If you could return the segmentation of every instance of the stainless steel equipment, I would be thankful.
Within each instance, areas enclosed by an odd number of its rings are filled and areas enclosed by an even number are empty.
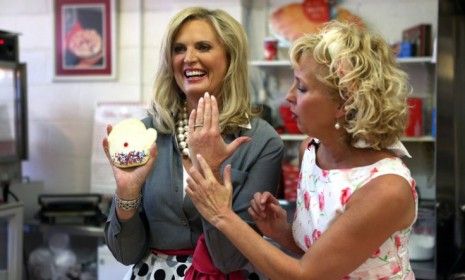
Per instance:
[[[27,159],[27,105],[26,64],[18,62],[18,34],[13,33],[0,30],[0,183],[3,193],[0,198],[0,202],[7,202],[10,193],[9,190],[10,182],[15,179],[21,178],[21,160]]]
[[[465,1],[459,0],[440,0],[439,5],[438,25],[437,72],[437,116],[436,165],[437,223],[437,279],[456,279],[451,275],[458,275],[465,272],[465,218],[464,214],[465,210],[465,111],[463,107],[465,103]]]

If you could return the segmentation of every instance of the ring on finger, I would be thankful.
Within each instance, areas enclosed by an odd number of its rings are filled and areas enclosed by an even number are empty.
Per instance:
[[[203,124],[196,124],[195,123],[194,128],[203,127]]]

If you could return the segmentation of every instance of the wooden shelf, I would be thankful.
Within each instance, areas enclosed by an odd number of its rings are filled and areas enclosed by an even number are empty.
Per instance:
[[[404,137],[400,140],[403,142],[435,142],[435,138],[431,136],[420,136],[418,137]],[[301,141],[307,138],[308,136],[304,134],[280,134],[282,140],[285,141]]]

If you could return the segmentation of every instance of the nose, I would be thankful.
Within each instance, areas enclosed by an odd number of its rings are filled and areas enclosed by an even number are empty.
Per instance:
[[[184,59],[185,64],[186,63],[191,63],[196,61],[197,60],[197,56],[196,55],[195,50],[194,50],[190,48],[189,47],[186,51]]]
[[[296,89],[294,83],[289,89],[286,95],[286,97],[285,97],[287,101],[291,104],[295,104],[296,102],[296,91],[295,93]]]

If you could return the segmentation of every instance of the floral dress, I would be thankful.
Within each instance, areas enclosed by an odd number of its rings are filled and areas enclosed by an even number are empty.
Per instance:
[[[415,182],[412,178],[409,170],[403,163],[400,158],[395,157],[382,159],[370,165],[348,169],[342,169],[324,170],[319,168],[315,162],[317,141],[312,141],[304,154],[300,176],[300,184],[297,191],[296,210],[293,225],[293,235],[298,246],[305,251],[323,234],[335,217],[337,211],[344,211],[345,205],[353,193],[365,185],[372,179],[384,174],[396,174],[406,179],[410,184],[415,202],[415,209],[417,213],[418,201],[415,186]],[[395,232],[374,252],[372,256],[368,259],[354,271],[343,279],[415,279],[409,260],[408,247],[408,242],[413,223],[408,228]]]

